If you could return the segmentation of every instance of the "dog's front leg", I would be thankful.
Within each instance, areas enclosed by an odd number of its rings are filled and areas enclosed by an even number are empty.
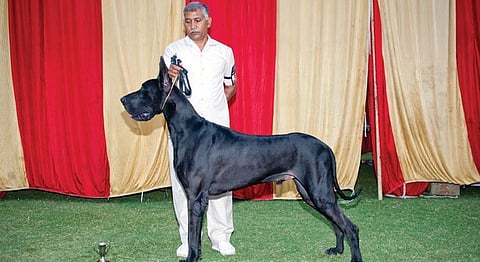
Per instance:
[[[201,256],[201,240],[202,222],[205,210],[208,204],[208,193],[204,192],[200,192],[197,196],[192,195],[188,196],[188,208],[189,212],[188,235],[189,253],[187,259],[188,262],[195,262],[199,260]]]

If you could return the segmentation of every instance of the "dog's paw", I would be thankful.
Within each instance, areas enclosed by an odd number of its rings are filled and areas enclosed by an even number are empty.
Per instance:
[[[328,249],[324,252],[329,255],[334,255],[343,254],[343,249],[342,249],[335,247],[333,248]]]

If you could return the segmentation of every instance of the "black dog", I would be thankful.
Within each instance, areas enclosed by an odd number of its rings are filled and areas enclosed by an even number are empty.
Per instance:
[[[359,245],[359,229],[344,214],[337,203],[335,191],[344,199],[351,200],[358,196],[359,191],[351,196],[344,195],[339,187],[336,176],[336,164],[333,152],[326,144],[307,134],[297,133],[269,136],[255,136],[242,134],[208,121],[198,115],[188,100],[178,88],[172,87],[172,82],[167,74],[168,70],[162,58],[160,64],[159,78],[145,81],[139,90],[121,98],[122,105],[135,121],[148,121],[156,115],[163,113],[167,123],[174,150],[174,164],[177,175],[186,192],[188,203],[188,235],[189,253],[186,261],[197,261],[201,255],[200,237],[203,216],[208,203],[208,195],[215,195],[247,186],[265,182],[293,179],[304,201],[323,215],[332,223],[336,236],[336,247],[326,250],[326,254],[341,254],[344,250],[344,234],[348,238],[351,248],[351,261],[362,261]]]

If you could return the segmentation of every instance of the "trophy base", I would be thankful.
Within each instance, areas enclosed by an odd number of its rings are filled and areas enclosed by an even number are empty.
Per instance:
[[[100,260],[97,260],[97,262],[111,262],[108,260],[102,259],[98,259]]]

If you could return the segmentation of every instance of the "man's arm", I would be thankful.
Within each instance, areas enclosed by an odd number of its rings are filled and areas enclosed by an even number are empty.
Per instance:
[[[228,101],[235,95],[236,91],[236,89],[237,89],[235,84],[233,85],[224,85],[224,90],[227,101]]]

